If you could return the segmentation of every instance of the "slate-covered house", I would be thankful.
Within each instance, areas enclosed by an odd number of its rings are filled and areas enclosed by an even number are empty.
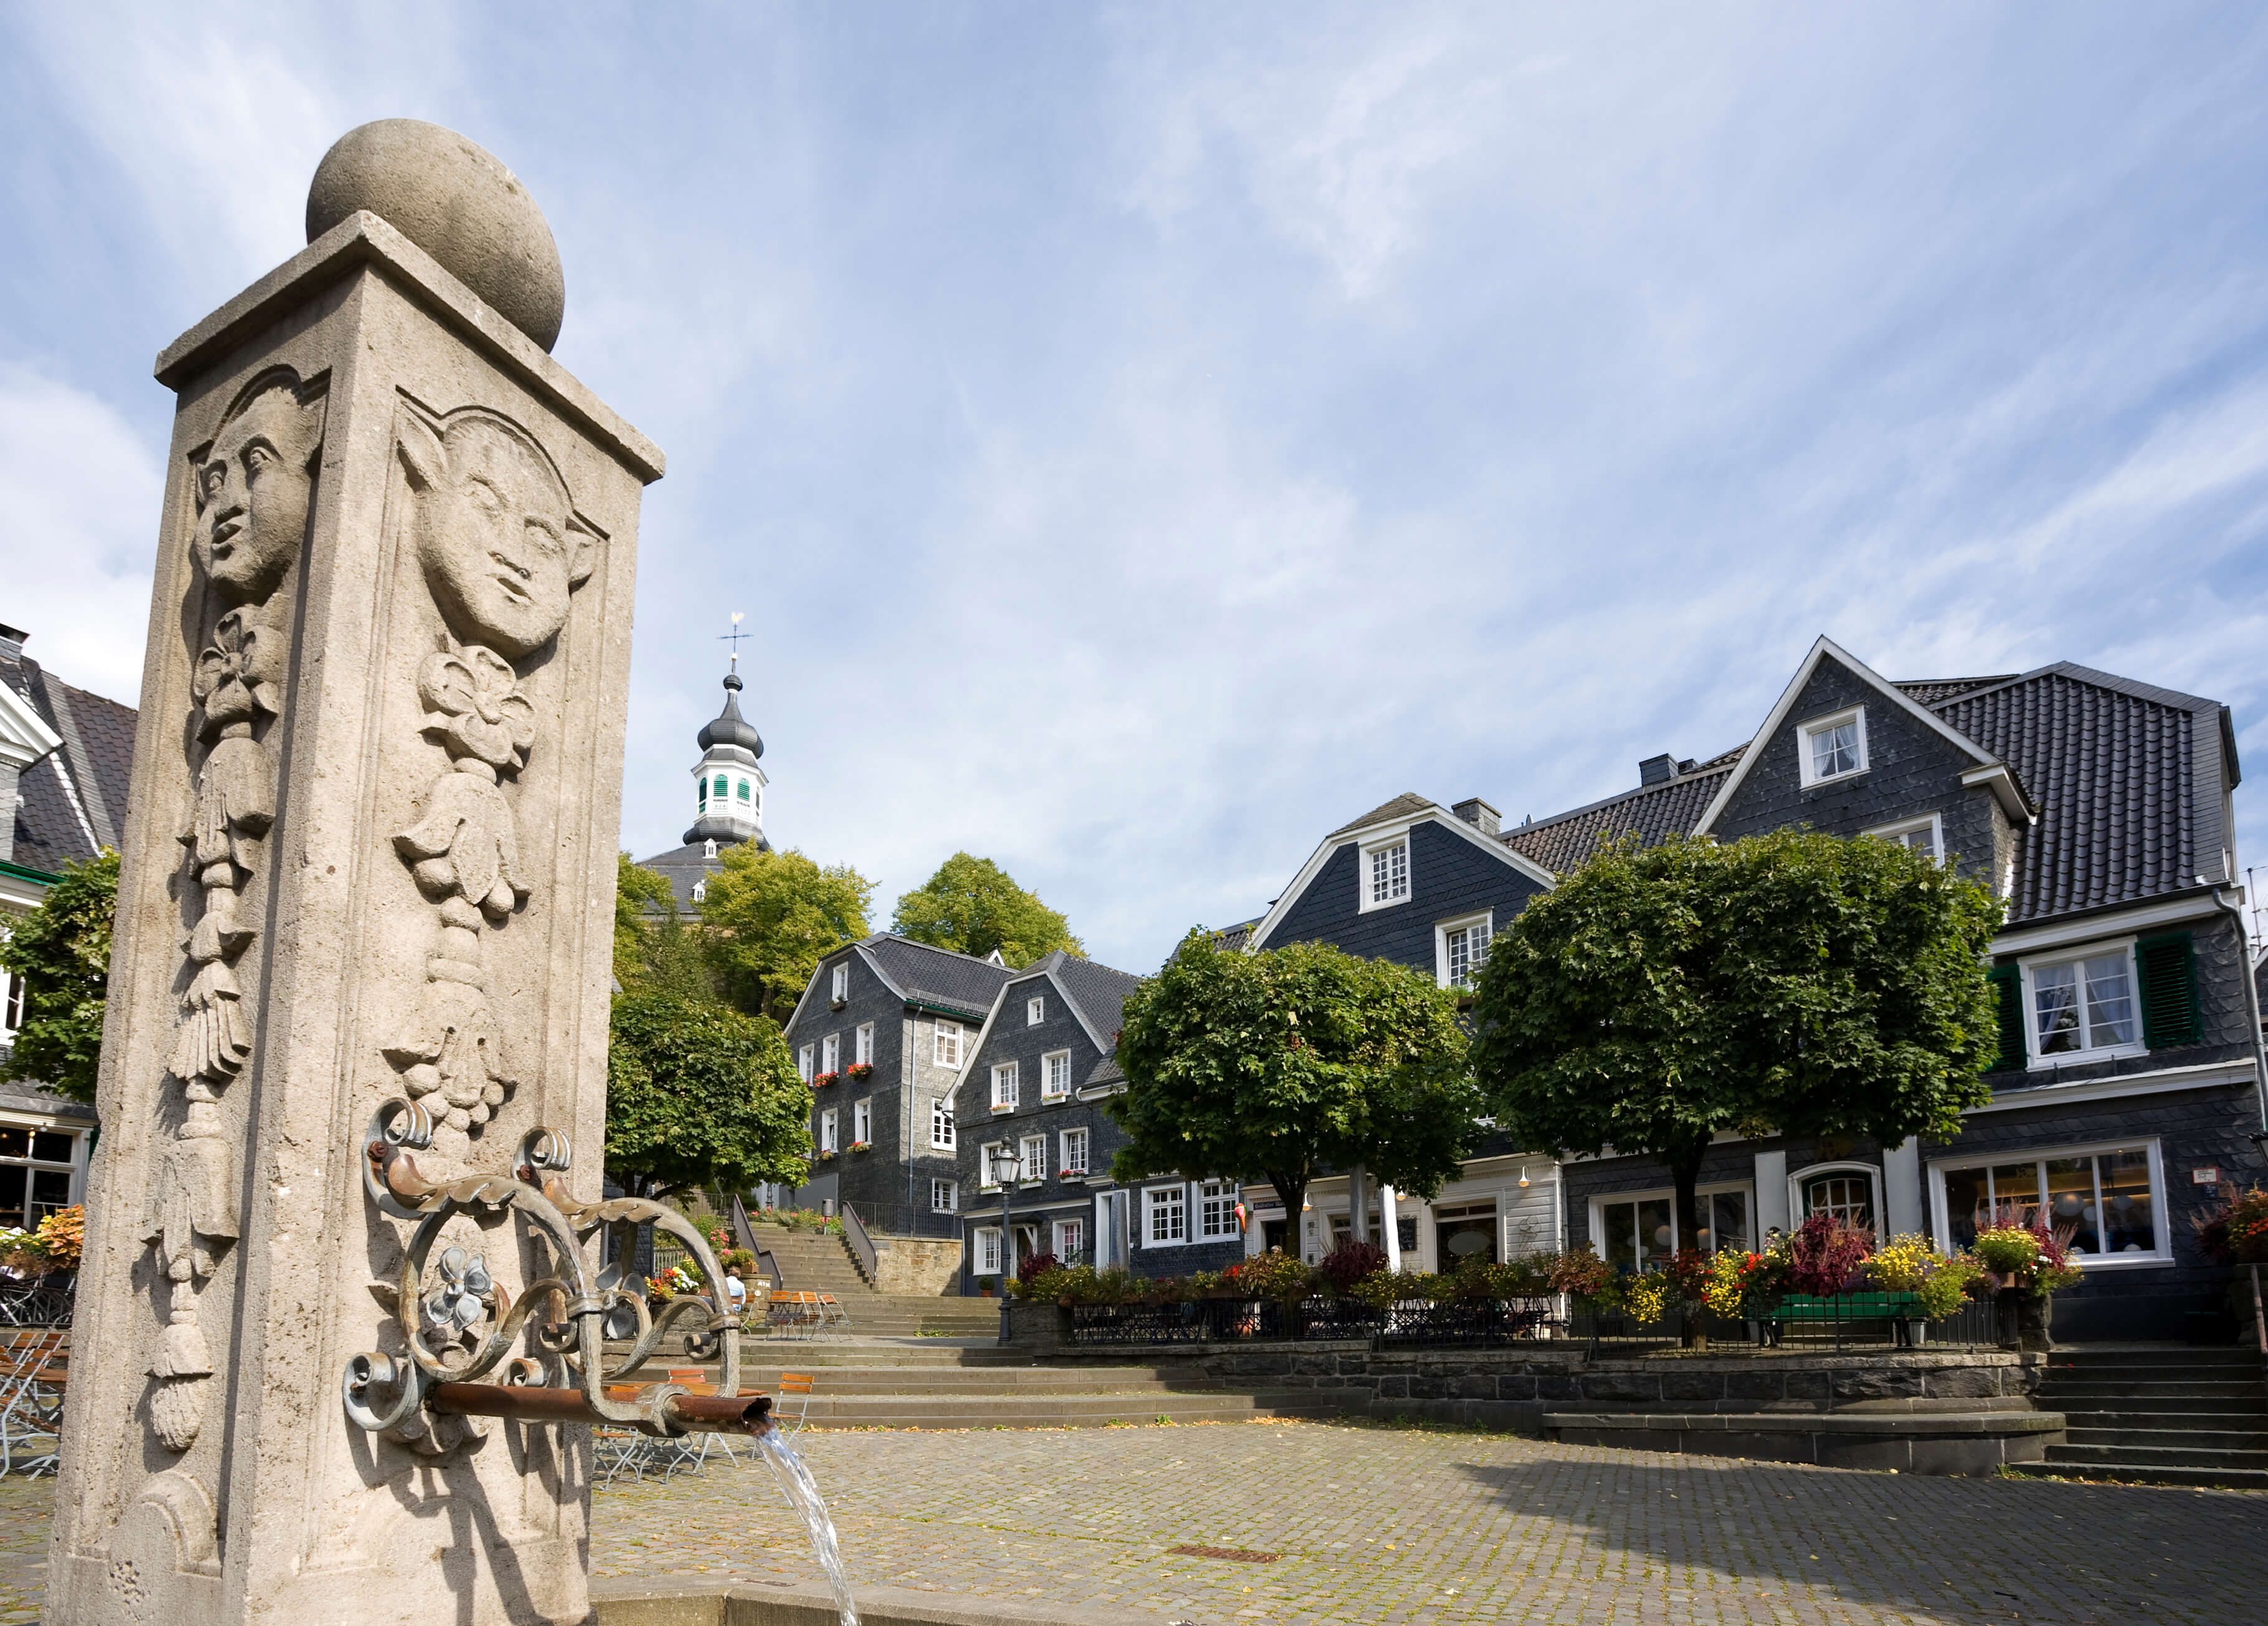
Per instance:
[[[85,861],[117,844],[127,812],[136,710],[64,682],[23,652],[26,633],[0,625],[0,932],[10,918],[36,909],[65,863]],[[0,1226],[30,1228],[51,1210],[82,1201],[96,1120],[93,1109],[26,1082],[0,1083]],[[0,1051],[11,1046],[20,1015],[22,990],[10,977],[0,1006]]]
[[[977,1034],[1012,973],[995,958],[980,959],[880,932],[833,953],[820,962],[784,1031],[804,1080],[814,1086],[811,1128],[815,1152],[811,1175],[792,1198],[800,1204],[850,1203],[867,1229],[895,1236],[958,1239],[960,1178],[954,1094]]]
[[[1108,1175],[1112,1159],[1126,1138],[1102,1107],[1126,1084],[1114,1056],[1123,1000],[1138,978],[1057,950],[1012,975],[1001,988],[974,1044],[955,1103],[962,1130],[957,1192],[965,1232],[963,1291],[1042,1251],[1066,1262],[1123,1266],[1142,1276],[1162,1277],[1222,1268],[1244,1252],[1233,1182],[1191,1181],[1169,1174],[1123,1188]],[[1009,1234],[1003,1239],[1003,1192],[989,1172],[995,1147],[1015,1153],[1019,1174],[1006,1197]]]
[[[2196,1254],[2191,1219],[2223,1181],[2260,1178],[2264,1107],[2260,1021],[2240,917],[2231,798],[2240,773],[2227,706],[2064,662],[2021,674],[1893,683],[1822,637],[1748,744],[1706,761],[1648,759],[1636,790],[1504,833],[1504,843],[1550,872],[1571,871],[1605,837],[1690,832],[1728,839],[1791,825],[1903,842],[1971,872],[2007,901],[2007,922],[1992,945],[2003,1046],[1991,1104],[1969,1113],[1956,1138],[1886,1147],[1860,1137],[1721,1138],[1705,1163],[1705,1235],[1677,1236],[1666,1168],[1638,1156],[1571,1161],[1564,1170],[1566,1235],[1635,1269],[1661,1261],[1678,1246],[1742,1246],[1822,1210],[1845,1214],[1889,1233],[1926,1231],[1942,1245],[1962,1244],[1997,1213],[2025,1218],[2042,1208],[2085,1259],[2086,1284],[2058,1298],[2057,1335],[2076,1340],[2183,1336],[2185,1314],[2215,1306],[2221,1277]]]
[[[1551,871],[1502,840],[1498,810],[1476,797],[1447,807],[1410,792],[1327,835],[1265,915],[1230,935],[1255,949],[1311,940],[1418,968],[1446,986],[1466,986],[1476,975],[1493,934],[1555,879]],[[1395,1194],[1396,1240],[1408,1265],[1444,1269],[1475,1254],[1494,1260],[1556,1247],[1560,1235],[1554,1160],[1491,1133],[1431,1203]],[[1302,1216],[1288,1215],[1272,1188],[1258,1185],[1249,1193],[1256,1221],[1246,1241],[1251,1253],[1282,1245],[1314,1262],[1353,1228],[1353,1182],[1344,1173],[1313,1182]],[[1382,1242],[1381,1192],[1366,1181],[1364,1235]]]

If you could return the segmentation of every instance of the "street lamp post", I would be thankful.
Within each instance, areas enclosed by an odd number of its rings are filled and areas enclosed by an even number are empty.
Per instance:
[[[1005,1141],[993,1146],[988,1155],[990,1174],[1002,1191],[1003,1211],[1000,1238],[1001,1255],[1001,1292],[999,1343],[1005,1347],[1010,1342],[1010,1297],[1006,1284],[1013,1258],[1011,1204],[1013,1183],[1020,1167],[1018,1156]]]

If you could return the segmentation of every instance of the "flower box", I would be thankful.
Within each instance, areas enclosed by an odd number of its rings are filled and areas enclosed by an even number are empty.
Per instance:
[[[845,1076],[853,1082],[863,1083],[871,1078],[874,1071],[872,1063],[857,1063],[850,1066],[845,1071]]]
[[[838,1081],[840,1075],[834,1072],[822,1072],[814,1076],[810,1082],[810,1087],[814,1090],[831,1086]]]
[[[1063,1180],[1083,1179],[1086,1177],[1086,1171],[1064,1168],[1059,1171],[1057,1178]]]
[[[853,1152],[864,1152],[872,1150],[872,1143],[865,1141],[855,1141],[850,1145],[849,1150]]]
[[[817,1159],[821,1161],[833,1159],[837,1154],[834,1148],[822,1148],[815,1154]]]

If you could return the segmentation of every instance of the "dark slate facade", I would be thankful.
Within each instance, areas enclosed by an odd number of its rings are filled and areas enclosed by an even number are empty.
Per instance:
[[[784,1032],[808,1083],[827,1074],[832,1041],[833,1079],[813,1087],[813,1173],[792,1200],[802,1204],[849,1203],[870,1231],[897,1236],[952,1238],[961,1234],[959,1216],[934,1202],[933,1181],[957,1182],[959,1139],[950,1107],[979,1030],[1010,973],[1005,967],[888,934],[877,934],[822,960]],[[870,1072],[857,1078],[861,1029],[871,1034]],[[863,1111],[866,1145],[854,1150]]]
[[[1967,1115],[1958,1137],[1888,1148],[1859,1139],[1725,1139],[1711,1151],[1701,1179],[1744,1190],[1749,1232],[1798,1222],[1815,1202],[1864,1202],[1879,1232],[1924,1231],[1942,1246],[1962,1243],[1994,1205],[2024,1216],[2041,1208],[2088,1253],[2086,1283],[2057,1298],[2056,1335],[2070,1341],[2183,1337],[2220,1308],[2229,1273],[2197,1254],[2191,1222],[2227,1181],[2242,1188],[2268,1175],[2256,1137],[2264,1127],[2258,991],[2239,923],[2230,798],[2241,773],[2226,706],[2065,662],[2021,674],[1893,684],[1822,638],[1752,742],[1721,757],[1655,771],[1635,791],[1504,833],[1506,843],[1562,872],[1580,865],[1604,836],[1705,833],[1726,839],[1796,825],[1849,836],[1934,814],[1943,857],[1992,887],[2009,907],[1992,960],[2002,1002],[2003,1066],[1988,1076],[1995,1100]],[[1667,1169],[1644,1158],[1572,1162],[1565,1171],[1569,1240],[1604,1244],[1613,1209],[1626,1234],[1635,1203],[1669,1188]],[[1806,785],[1806,724],[1863,707],[1866,761],[1859,770]],[[2077,975],[2105,994],[2063,1053],[2041,1055],[2058,1009],[2056,976]]]

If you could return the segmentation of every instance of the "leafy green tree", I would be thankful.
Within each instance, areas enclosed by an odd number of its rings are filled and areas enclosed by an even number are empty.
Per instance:
[[[1167,966],[1126,997],[1116,1055],[1130,1085],[1106,1108],[1132,1138],[1114,1159],[1113,1177],[1130,1183],[1160,1171],[1270,1183],[1294,1214],[1320,1172],[1360,1164],[1399,1189],[1430,1198],[1456,1170],[1481,1114],[1454,995],[1411,968],[1305,942],[1254,953],[1222,950],[1210,932],[1192,931]]]
[[[1025,967],[1058,948],[1084,958],[1084,945],[1070,931],[1064,916],[1021,887],[994,862],[957,851],[921,887],[899,897],[895,913],[894,930],[913,939],[982,958],[998,951],[1011,968]]]
[[[873,885],[849,865],[823,867],[798,850],[762,851],[751,842],[722,849],[723,870],[710,879],[699,913],[709,931],[708,953],[725,978],[727,991],[742,1008],[785,1021],[821,959],[836,948],[866,937]]]
[[[613,1001],[608,1073],[606,1168],[630,1191],[652,1196],[700,1185],[737,1191],[760,1181],[802,1181],[807,1173],[809,1092],[801,1082],[778,1027],[768,1019],[746,1015],[719,1002],[665,989],[641,989],[616,996]]]
[[[1707,839],[1612,846],[1528,905],[1492,943],[1476,997],[1475,1071],[1499,1123],[1524,1144],[1564,1152],[1650,1152],[1670,1167],[1682,1235],[1699,1233],[1693,1193],[1704,1153],[1718,1131],[1860,1134],[1895,1146],[1915,1134],[1952,1134],[1962,1110],[1990,1099],[1980,1075],[1997,1057],[1997,1012],[1984,961],[2003,909],[1984,887],[1899,844],[1784,830],[1721,845]]]
[[[617,888],[613,931],[613,969],[615,979],[626,989],[644,976],[649,953],[647,935],[657,916],[674,914],[674,890],[666,876],[635,863],[628,852],[618,853]]]
[[[710,933],[697,918],[689,920],[679,913],[669,880],[658,872],[637,866],[623,854],[619,860],[614,953],[614,975],[624,990],[666,989],[692,999],[720,998],[720,980],[711,961]],[[650,903],[656,912],[644,912]]]
[[[40,1081],[66,1098],[92,1104],[95,1097],[119,876],[119,855],[107,849],[91,860],[67,864],[37,909],[13,922],[0,942],[0,967],[23,979],[25,1016],[8,1059],[0,1063],[0,1078]]]

